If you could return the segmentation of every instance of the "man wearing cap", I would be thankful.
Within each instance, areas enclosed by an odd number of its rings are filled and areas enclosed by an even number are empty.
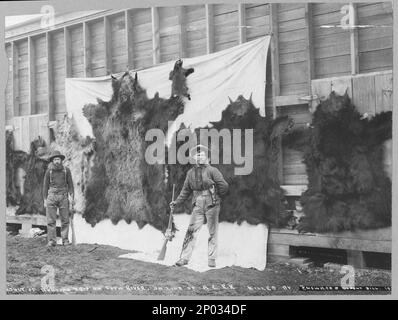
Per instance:
[[[43,189],[44,205],[46,208],[48,246],[56,246],[56,225],[57,209],[59,209],[59,214],[61,221],[61,236],[63,245],[69,245],[68,235],[69,231],[69,205],[74,205],[74,190],[72,178],[69,168],[65,167],[62,162],[66,158],[58,151],[54,151],[49,158],[50,163],[44,177]],[[68,198],[68,193],[70,197],[70,202]]]
[[[189,225],[184,240],[180,259],[176,263],[177,266],[182,266],[188,264],[193,251],[197,234],[206,219],[209,232],[208,249],[208,263],[209,267],[215,267],[216,265],[218,224],[221,198],[227,193],[229,187],[223,176],[219,170],[208,163],[208,149],[202,145],[198,145],[191,150],[191,154],[195,161],[195,166],[188,171],[184,184],[180,193],[176,200],[170,203],[171,207],[184,202],[193,193],[192,203],[193,209]]]

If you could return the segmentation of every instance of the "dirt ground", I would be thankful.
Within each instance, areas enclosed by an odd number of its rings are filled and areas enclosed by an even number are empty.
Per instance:
[[[340,286],[342,276],[338,270],[332,271],[323,268],[317,268],[301,269],[285,262],[269,263],[264,271],[234,267],[212,270],[202,273],[196,272],[186,268],[171,267],[134,260],[117,258],[118,256],[129,252],[115,247],[89,244],[80,244],[76,246],[47,248],[45,237],[25,238],[18,236],[7,235],[7,294],[98,294],[149,295],[167,296],[174,295],[193,296],[255,296],[278,295],[335,294],[389,294],[389,291],[370,292],[366,291],[320,291],[314,292],[300,291],[300,285],[309,286]],[[383,270],[356,270],[355,286],[390,286],[391,280],[391,273]],[[54,270],[55,278],[55,292],[42,290],[42,283],[49,283],[43,270]]]

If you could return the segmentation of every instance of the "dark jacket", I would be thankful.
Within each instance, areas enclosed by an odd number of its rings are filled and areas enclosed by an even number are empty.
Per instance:
[[[179,195],[175,201],[177,205],[178,204],[183,202],[189,198],[190,194],[194,191],[199,191],[208,190],[212,184],[215,184],[217,195],[221,198],[227,193],[229,185],[225,180],[221,172],[216,168],[208,164],[203,166],[195,166],[191,168],[188,172],[182,189]],[[193,204],[196,201],[195,196],[192,200]]]
[[[58,167],[54,166],[51,162],[45,174],[43,185],[43,196],[46,200],[48,193],[59,194],[67,194],[69,191],[69,194],[74,194],[74,190],[72,178],[70,170],[62,165]]]

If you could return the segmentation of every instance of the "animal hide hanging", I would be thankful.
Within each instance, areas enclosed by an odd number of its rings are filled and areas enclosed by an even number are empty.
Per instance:
[[[7,181],[7,205],[18,206],[16,213],[17,215],[24,214],[38,214],[45,215],[45,210],[43,200],[42,190],[44,175],[47,168],[47,160],[39,156],[46,145],[44,140],[40,137],[37,138],[31,142],[29,153],[14,150],[13,143],[13,137],[12,133],[8,133],[7,136],[6,152]],[[24,173],[24,177],[17,177],[17,171],[22,169]]]
[[[391,225],[391,181],[386,174],[383,167],[383,142],[392,138],[392,111],[377,114],[372,118],[364,118],[350,101],[348,95],[340,96],[332,92],[327,100],[320,103],[314,113],[312,122],[309,128],[292,132],[284,138],[284,146],[303,151],[309,181],[307,190],[301,197],[304,209],[305,217],[301,219],[299,227],[300,231],[319,232],[337,232],[346,230],[367,229],[374,229]]]

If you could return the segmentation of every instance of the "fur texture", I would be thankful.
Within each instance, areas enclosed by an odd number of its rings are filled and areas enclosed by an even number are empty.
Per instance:
[[[332,92],[326,101],[321,102],[314,113],[311,125],[308,129],[293,132],[285,138],[285,144],[292,148],[303,151],[309,179],[308,189],[301,198],[304,208],[305,217],[301,219],[300,230],[315,232],[336,232],[346,230],[377,228],[391,225],[391,181],[386,175],[383,168],[383,141],[391,139],[392,129],[392,112],[382,112],[371,119],[362,117],[350,100],[347,94],[343,96],[339,96]]]

